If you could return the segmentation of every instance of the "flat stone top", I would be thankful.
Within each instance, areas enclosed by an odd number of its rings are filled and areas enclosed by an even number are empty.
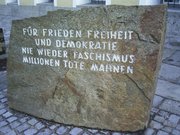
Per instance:
[[[147,126],[152,98],[155,90],[157,74],[160,66],[162,50],[164,39],[166,16],[166,6],[131,7],[119,6],[101,6],[103,7],[85,8],[77,11],[61,10],[50,12],[45,16],[13,21],[9,51],[8,70],[8,92],[9,106],[13,108],[39,117],[67,124],[112,130],[131,131],[141,130]]]

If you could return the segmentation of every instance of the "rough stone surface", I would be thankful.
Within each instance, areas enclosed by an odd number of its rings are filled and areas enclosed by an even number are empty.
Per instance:
[[[151,102],[155,90],[157,74],[161,59],[162,47],[164,39],[165,6],[145,7],[137,7],[109,6],[107,7],[87,8],[76,11],[59,10],[54,12],[51,12],[46,16],[15,21],[13,21],[9,51],[8,70],[8,94],[9,106],[17,110],[43,118],[56,121],[61,123],[105,129],[128,131],[135,131],[144,129],[148,124]],[[33,57],[50,58],[47,56],[39,56],[37,53],[37,48],[66,50],[68,53],[68,60],[74,60],[73,51],[81,52],[106,53],[123,55],[132,54],[136,59],[131,64],[130,60],[126,62],[107,62],[108,58],[104,61],[99,61],[87,60],[85,58],[74,59],[78,62],[83,61],[85,69],[82,70],[73,68],[58,67],[36,64],[28,64],[22,62],[23,56],[32,57],[32,53],[26,54],[22,54],[22,47],[33,48]],[[65,48],[61,47],[57,48],[54,44],[56,39],[60,40],[84,41],[104,42],[108,40],[112,42],[117,42],[117,47],[115,50],[101,49]],[[133,31],[131,40],[104,39],[104,36],[100,39],[95,39],[93,33],[89,38],[86,34],[87,30],[98,31],[125,31],[129,30]],[[129,73],[124,73],[102,72],[104,69],[99,69],[100,72],[91,71],[90,68],[93,63],[99,64],[118,64],[127,66],[129,65],[133,66],[133,74]],[[41,32],[45,28],[50,29],[82,30],[82,38],[68,37],[56,37],[49,35],[43,36]],[[54,45],[48,46],[36,46],[34,40],[39,38],[50,38]],[[38,29],[38,36],[33,36],[23,35],[23,28],[29,27]],[[25,130],[29,125],[17,128],[22,131]],[[58,57],[54,58],[64,61],[64,58]]]

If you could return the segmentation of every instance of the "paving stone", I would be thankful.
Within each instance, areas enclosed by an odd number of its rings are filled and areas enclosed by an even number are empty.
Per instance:
[[[0,115],[4,114],[6,111],[6,109],[1,109],[0,111]]]
[[[10,123],[16,120],[18,120],[16,119],[18,118],[13,116],[9,118],[6,120]]]
[[[32,128],[29,129],[24,132],[24,135],[33,135],[38,132],[37,131],[37,130]]]
[[[8,112],[7,112],[2,115],[6,118],[7,118],[13,115],[12,113]]]
[[[1,121],[0,123],[0,127],[2,127],[8,124],[6,121]]]
[[[172,114],[171,116],[170,114],[169,121],[176,124],[177,124],[180,119],[180,117],[176,115]]]
[[[31,125],[35,125],[38,121],[37,120],[33,118],[34,119],[32,119],[27,122]]]
[[[164,132],[171,133],[172,132],[172,128],[170,127],[164,127],[160,130],[166,131]]]
[[[85,132],[81,135],[92,135],[90,134],[86,132]]]
[[[107,135],[111,134],[107,131],[100,131],[100,133],[102,133],[106,135]]]
[[[166,80],[173,83],[180,84],[180,67],[175,66],[166,64],[162,64],[161,67],[159,77],[164,80]]]
[[[10,132],[6,133],[6,135],[17,135],[15,131],[11,130]]]
[[[174,129],[172,132],[173,135],[180,135],[180,131]]]
[[[5,134],[6,134],[11,131],[10,127],[9,126],[5,126],[0,128],[0,132],[4,133]]]
[[[20,132],[24,131],[30,127],[28,124],[25,123],[17,127],[17,130]]]
[[[1,94],[0,96],[0,100],[1,99],[5,97],[6,96]]]
[[[0,76],[2,77],[0,78],[0,82],[7,81],[7,71],[1,71]],[[4,89],[1,89],[3,91]],[[5,89],[7,89],[5,88]]]
[[[99,130],[92,129],[88,129],[89,132],[93,133],[97,133],[98,131]]]
[[[157,132],[157,135],[170,135],[168,133],[160,130]]]
[[[4,92],[7,92],[7,89],[3,89]],[[7,98],[6,97],[6,99],[7,99]]]
[[[0,122],[3,121],[4,118],[0,115]]]
[[[154,117],[154,120],[159,122],[162,123],[165,121],[165,118],[161,116],[157,115]]]
[[[164,99],[162,97],[155,95],[153,101],[153,105],[154,107],[158,107],[162,101]]]
[[[162,97],[166,97],[166,98],[178,101],[180,101],[179,94],[180,96],[180,85],[176,84],[163,80],[158,79],[158,81],[156,91],[156,95],[158,95]]]
[[[23,123],[28,121],[30,119],[28,117],[24,117],[20,119],[20,123],[21,121]]]
[[[159,109],[153,107],[151,110],[151,112],[156,113],[158,113]]]
[[[43,124],[40,122],[39,122],[34,126],[39,130],[45,127],[44,124]]]
[[[4,103],[7,102],[7,98],[4,98],[0,100],[3,104]]]
[[[160,110],[158,113],[158,114],[166,119],[169,118],[170,114],[168,112]]]
[[[179,62],[180,55],[180,51],[175,51],[177,52],[173,53],[174,54],[170,57],[169,57],[163,61],[165,63],[177,66],[180,66],[180,60]]]
[[[94,135],[104,135],[101,133],[97,133]],[[127,134],[126,133],[126,135],[127,135]]]
[[[76,128],[73,128],[70,132],[71,135],[76,135],[82,132],[83,130],[80,128],[74,127]]]
[[[2,104],[0,104],[0,110],[4,108],[6,107]]]
[[[115,132],[113,133],[111,134],[113,135],[123,135],[121,133]]]
[[[49,129],[47,128],[45,129],[44,129],[37,134],[38,135],[49,135],[53,132]]]
[[[50,129],[53,130],[57,127],[56,125],[52,125],[51,127],[50,125]]]
[[[13,121],[15,122],[10,123],[10,127],[13,128],[14,128],[18,127],[21,123],[17,121]]]
[[[168,112],[169,112],[180,115],[180,102],[175,101],[171,100],[167,100],[167,98],[160,106],[159,108],[167,111]]]
[[[164,60],[169,57],[173,55],[172,54],[176,51],[174,49],[166,48],[164,48],[163,57],[162,59]]]
[[[147,128],[145,132],[145,135],[151,135],[155,132],[154,129],[148,128]]]
[[[66,133],[68,129],[66,127],[62,126],[60,127],[56,130],[56,132],[57,134],[62,135]]]
[[[0,90],[2,90],[6,88],[7,88],[7,81],[6,81],[2,83],[0,83]]]
[[[168,120],[165,120],[165,122],[163,124],[166,126],[175,128],[176,126],[176,124]]]
[[[176,129],[180,130],[180,124],[178,124],[176,128]]]
[[[150,124],[150,127],[154,129],[160,129],[164,126],[160,123],[152,120]]]
[[[180,42],[179,35],[178,37],[174,35],[172,36],[173,35],[169,35],[168,38],[169,41],[165,44],[165,47],[171,49],[175,50],[176,51],[180,50],[179,44]],[[175,64],[175,62],[172,58],[172,57],[174,54],[174,52],[171,56],[164,60],[162,61],[165,63],[169,64],[173,64],[174,61]],[[171,61],[172,63],[170,63]]]

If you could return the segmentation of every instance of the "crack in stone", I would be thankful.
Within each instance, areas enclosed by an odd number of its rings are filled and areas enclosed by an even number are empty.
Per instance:
[[[77,112],[77,113],[81,114],[81,109],[82,99],[79,99],[77,106],[76,104]]]
[[[151,39],[147,39],[144,35],[140,35],[138,32],[134,31],[134,34],[135,32],[139,40],[140,41],[147,42],[155,44],[159,44],[159,41],[151,34],[149,35]]]
[[[145,73],[143,74],[150,83],[153,83],[153,79],[152,79]],[[139,75],[141,72],[138,72]]]
[[[80,97],[83,96],[76,90],[75,86],[76,85],[65,76],[64,81],[63,79],[64,82],[70,89],[74,94]]]
[[[156,37],[154,35],[150,34],[150,38],[151,37],[153,41],[150,41],[157,44],[159,44],[160,43]]]
[[[149,78],[147,74],[144,74],[144,75],[147,79],[148,80],[152,83],[153,83],[153,80]]]
[[[140,37],[140,34],[138,32],[134,31],[134,34],[135,32],[139,40],[144,42],[148,42],[147,38],[146,40],[144,36],[143,39],[141,35]]]
[[[141,88],[140,87],[136,82],[137,81],[134,81],[131,77],[126,74],[124,75],[127,76],[136,86],[145,98],[150,102],[151,102],[151,101],[148,96],[144,93],[143,89]]]
[[[108,17],[109,14],[106,7],[103,8],[103,9],[107,17]]]
[[[55,87],[55,89],[52,94],[52,98],[55,98],[55,94],[58,88],[58,86],[59,82],[58,82]]]
[[[65,84],[67,85],[74,95],[78,96],[79,98],[78,102],[76,106],[77,110],[77,113],[81,114],[81,108],[83,100],[83,95],[76,90],[75,86],[76,85],[65,76],[64,81]]]
[[[64,81],[71,90],[75,95],[78,95],[78,97],[81,97],[78,102],[77,107],[76,105],[77,110],[77,114],[78,112],[80,115],[81,111],[82,97],[82,95],[76,91],[74,87],[75,87],[73,83],[69,80],[68,80],[66,76],[65,75]],[[53,92],[52,93],[52,98],[55,98],[56,91],[58,90],[58,86],[60,81],[59,79],[58,81]]]

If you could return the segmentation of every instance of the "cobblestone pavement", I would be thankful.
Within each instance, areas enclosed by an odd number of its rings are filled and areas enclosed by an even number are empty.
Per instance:
[[[127,133],[107,131],[105,130],[90,129],[82,127],[77,127],[61,124],[56,123],[34,117],[11,109],[8,107],[7,94],[7,78],[6,80],[7,72],[2,70],[0,73],[0,135],[34,135],[32,134],[41,135],[180,135],[180,37],[180,12],[177,16],[171,11],[168,24],[170,28],[171,24],[176,24],[174,29],[172,28],[167,30],[167,34],[164,51],[163,60],[159,76],[158,81],[156,92],[153,102],[153,106],[151,110],[151,114],[150,121],[148,127],[145,131],[134,133]],[[170,18],[172,17],[177,19]]]

